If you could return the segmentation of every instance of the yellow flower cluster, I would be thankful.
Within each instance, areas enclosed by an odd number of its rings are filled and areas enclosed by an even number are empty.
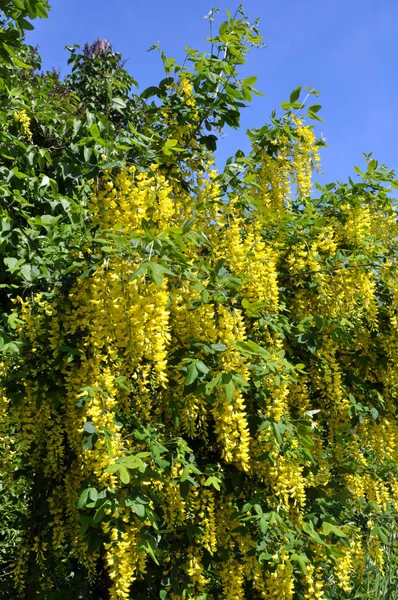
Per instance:
[[[196,103],[195,99],[192,95],[193,90],[193,86],[191,82],[187,79],[186,78],[182,78],[179,83],[179,85],[182,91],[182,95],[185,100],[186,104],[191,107],[195,107]]]
[[[23,133],[31,140],[32,138],[32,132],[30,128],[31,119],[30,118],[27,113],[25,109],[21,109],[20,111],[14,113],[14,120],[20,123],[21,123]]]
[[[186,502],[182,497],[180,487],[172,480],[182,474],[182,469],[179,463],[175,462],[172,467],[170,480],[163,484],[162,482],[158,485],[160,494],[164,501],[164,517],[168,527],[173,530],[186,522]]]
[[[188,576],[190,577],[191,585],[195,592],[195,596],[199,595],[204,592],[208,581],[203,574],[203,566],[201,558],[201,553],[199,547],[190,546],[187,551],[187,566],[186,571]]]
[[[227,399],[225,391],[221,389],[218,393],[212,412],[215,422],[215,432],[222,449],[222,455],[227,462],[233,462],[246,471],[250,469],[249,439],[250,439],[246,414],[245,399],[239,390],[233,391],[231,401]],[[221,305],[219,309],[219,341],[230,348],[224,353],[221,363],[224,372],[229,373],[235,372],[243,377],[247,376],[247,368],[242,356],[233,347],[231,343],[234,340],[240,341],[245,339],[245,329],[242,314],[237,308],[232,311]]]
[[[302,143],[295,144],[293,154],[292,167],[294,174],[294,181],[296,185],[297,194],[303,198],[310,196],[312,191],[312,173],[314,165],[318,167],[320,158],[317,147],[315,145],[315,136],[312,128],[303,125],[303,120],[299,118],[293,118],[296,128],[296,132]]]
[[[228,600],[245,600],[244,587],[243,567],[241,563],[231,558],[225,562],[219,572],[222,585],[222,591],[223,599]]]
[[[149,220],[155,223],[158,231],[173,224],[173,219],[175,211],[175,203],[172,196],[172,187],[166,181],[164,176],[158,173],[157,167],[154,163],[148,173],[136,172],[136,167],[132,166],[122,170],[112,179],[111,172],[107,171],[97,185],[91,199],[90,208],[93,214],[93,226],[111,231],[120,232],[126,235],[142,232],[142,219]]]
[[[273,558],[274,560],[270,562],[274,569],[267,577],[266,582],[266,592],[263,596],[264,600],[293,600],[294,592],[293,568],[286,553],[283,549],[278,556],[278,553]]]
[[[12,480],[12,474],[7,467],[9,463],[13,458],[15,454],[12,449],[13,443],[13,438],[8,429],[7,423],[10,410],[10,403],[8,397],[7,399],[6,390],[2,387],[0,387],[0,472],[4,482],[6,484],[8,479]],[[3,381],[7,371],[7,365],[5,361],[0,361],[0,381]]]
[[[211,553],[209,554],[214,554],[217,549],[217,542],[215,521],[216,517],[216,511],[214,493],[212,490],[204,488],[201,494],[201,502],[200,511],[198,515],[202,528],[203,526],[204,532],[202,542],[203,547]]]
[[[237,197],[230,202],[228,209],[228,214],[220,219],[221,233],[217,241],[216,258],[223,258],[232,274],[243,277],[242,294],[249,303],[264,303],[270,312],[277,312],[279,295],[276,265],[278,257],[277,249],[267,245],[261,240],[260,223],[247,226],[239,215],[239,211],[236,209]]]
[[[334,573],[337,580],[338,586],[346,592],[350,592],[351,588],[351,576],[353,567],[352,554],[350,549],[340,545],[340,549],[344,555],[339,559],[334,568]]]
[[[307,567],[307,571],[304,578],[307,587],[306,588],[304,599],[307,600],[325,600],[324,591],[324,585],[322,579],[322,575],[311,563]]]
[[[269,480],[275,494],[279,501],[281,506],[287,510],[291,507],[303,508],[306,500],[306,495],[305,491],[307,483],[302,473],[303,469],[301,466],[288,461],[283,455],[276,458],[275,465],[270,467],[269,472]]]
[[[319,351],[322,367],[322,374],[319,380],[322,387],[321,392],[327,402],[332,406],[335,413],[335,417],[341,420],[346,415],[349,408],[349,400],[345,396],[342,384],[341,371],[340,366],[336,358],[336,353],[338,349],[337,345],[330,340],[327,340]]]
[[[381,575],[384,575],[384,566],[385,562],[384,553],[384,549],[378,537],[374,536],[371,536],[368,545],[368,551],[373,563],[379,571]]]
[[[110,542],[103,544],[107,552],[106,559],[109,575],[113,583],[109,591],[111,600],[126,599],[130,598],[130,589],[131,585],[136,578],[138,561],[137,552],[137,535],[139,531],[137,526],[129,524],[129,517],[125,516],[122,521],[125,521],[124,532],[117,527],[113,527],[110,531]]]
[[[260,191],[255,191],[254,195],[260,202],[260,212],[265,215],[268,222],[280,219],[284,212],[290,206],[291,190],[294,185],[297,196],[304,199],[310,196],[312,191],[312,172],[314,168],[319,169],[319,163],[320,159],[314,133],[312,128],[303,124],[303,119],[292,116],[291,125],[298,139],[297,143],[292,142],[284,132],[279,134],[273,141],[274,149],[274,157],[269,153],[263,152],[260,166],[256,183],[260,185]]]

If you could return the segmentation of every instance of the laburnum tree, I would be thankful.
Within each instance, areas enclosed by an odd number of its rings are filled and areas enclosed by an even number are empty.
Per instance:
[[[71,73],[62,80],[57,72],[41,73],[39,52],[23,43],[23,30],[33,28],[28,19],[47,16],[48,4],[42,0],[0,0],[0,265],[1,349],[0,438],[0,597],[9,599],[260,600],[339,600],[345,598],[393,598],[397,588],[394,568],[398,501],[398,429],[397,425],[398,345],[397,212],[392,190],[398,186],[394,173],[367,155],[365,168],[346,184],[312,185],[321,145],[307,119],[319,119],[320,104],[306,106],[297,87],[268,124],[250,131],[251,152],[237,151],[220,171],[215,166],[217,139],[226,127],[238,129],[240,113],[255,92],[255,77],[241,78],[238,71],[250,47],[262,45],[257,23],[249,24],[241,7],[215,30],[215,10],[210,12],[210,52],[188,50],[183,66],[161,53],[166,78],[140,93],[113,47],[69,47]]]

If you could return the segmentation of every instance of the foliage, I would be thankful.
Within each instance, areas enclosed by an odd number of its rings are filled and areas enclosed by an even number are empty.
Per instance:
[[[46,0],[0,0],[0,72],[1,76],[0,85],[0,89],[4,89],[8,82],[9,77],[12,76],[13,67],[19,69],[24,69],[29,66],[22,59],[21,53],[22,47],[22,37],[25,31],[35,29],[28,19],[33,19],[37,17],[46,18],[48,14],[49,5]]]
[[[4,82],[0,92],[1,327],[0,464],[2,514],[0,557],[3,598],[118,598],[292,600],[392,597],[395,589],[398,432],[395,414],[397,391],[397,239],[396,204],[390,190],[398,186],[394,173],[369,156],[358,181],[320,186],[313,196],[311,174],[319,165],[320,141],[305,120],[300,88],[294,89],[281,117],[274,111],[270,124],[249,132],[252,152],[237,151],[220,172],[213,166],[218,137],[226,126],[238,128],[240,112],[255,92],[255,77],[240,79],[238,71],[250,46],[261,45],[261,37],[240,8],[213,33],[215,11],[210,11],[210,54],[189,49],[183,66],[161,53],[166,78],[139,94],[118,53],[91,46],[69,48],[72,71],[62,82],[56,72],[40,74],[40,57],[20,39],[28,17],[46,16],[46,2],[4,2],[3,32],[12,51],[1,54]],[[319,103],[306,108],[308,118],[319,119]]]

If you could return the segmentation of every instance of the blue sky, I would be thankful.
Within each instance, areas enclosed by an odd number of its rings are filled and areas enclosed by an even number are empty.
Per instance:
[[[398,1],[392,0],[245,0],[244,7],[251,21],[260,16],[260,29],[268,48],[251,51],[241,76],[257,75],[258,79],[256,87],[265,94],[256,98],[242,116],[242,129],[238,132],[227,131],[227,137],[220,143],[218,163],[238,148],[248,149],[245,132],[248,127],[258,127],[268,120],[273,108],[279,108],[281,102],[288,99],[291,91],[299,85],[308,86],[321,91],[319,102],[323,107],[320,114],[326,122],[316,125],[316,131],[326,137],[328,146],[322,153],[323,181],[345,180],[353,173],[353,165],[363,166],[362,152],[373,152],[373,157],[398,171],[398,153],[396,147],[398,136],[398,78],[396,74],[397,63]],[[185,45],[205,51],[209,24],[204,18],[213,4],[205,0],[162,0],[53,0],[49,20],[35,20],[35,30],[28,34],[27,41],[40,47],[44,68],[59,67],[64,75],[67,71],[65,45],[106,38],[128,60],[126,67],[139,83],[141,89],[157,83],[163,76],[159,53],[146,51],[153,44],[158,41],[167,55],[183,61]],[[233,12],[239,3],[232,0],[213,0],[220,11],[217,22],[224,20],[226,7]]]

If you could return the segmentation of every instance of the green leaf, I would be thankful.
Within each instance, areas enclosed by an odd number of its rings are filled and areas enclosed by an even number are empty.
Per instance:
[[[199,374],[198,369],[197,371],[196,361],[192,361],[188,367],[187,368],[187,374],[185,382],[185,386],[188,386],[192,384],[197,378]]]
[[[386,545],[389,543],[388,537],[384,530],[381,527],[377,526],[371,529],[370,534],[373,536],[377,536],[382,543]]]
[[[98,499],[98,490],[97,492],[96,488],[88,488],[89,498],[94,502],[96,502]]]
[[[157,263],[153,262],[149,262],[147,265],[147,270],[149,278],[157,285],[161,286],[164,280],[164,279],[162,275],[162,270],[161,266]]]
[[[248,101],[250,101],[252,100],[252,96],[251,93],[250,88],[244,87],[242,89],[242,94],[244,99]]]
[[[4,263],[8,268],[11,272],[13,272],[20,266],[20,262],[17,258],[13,257],[6,257],[2,259]]]
[[[74,136],[76,136],[80,128],[82,123],[81,120],[77,119],[74,119],[73,124],[73,130]]]
[[[308,107],[308,112],[316,113],[320,111],[322,107],[322,106],[318,104],[315,104]]]
[[[12,354],[19,354],[19,350],[18,345],[14,342],[9,342],[5,344],[4,345],[1,349],[2,352]]]
[[[191,218],[184,222],[182,229],[182,234],[184,235],[189,232],[192,228],[192,227],[196,220],[196,217],[191,217]]]
[[[77,508],[84,508],[88,502],[89,497],[89,493],[91,488],[86,488],[86,489],[82,491],[79,497],[77,504]]]
[[[328,534],[332,533],[339,537],[347,537],[345,533],[338,527],[328,522],[324,521],[322,524],[322,532],[326,535],[330,535]]]
[[[163,147],[163,153],[166,155],[171,155],[173,151],[174,152],[178,152],[183,150],[183,148],[177,146],[178,142],[178,141],[174,139],[171,139],[166,141]]]
[[[218,75],[210,71],[205,71],[203,74],[211,83],[216,84],[218,83],[219,77]]]
[[[291,104],[297,101],[300,95],[302,87],[300,86],[296,88],[295,88],[290,95],[290,102]]]
[[[244,355],[256,355],[261,356],[265,358],[270,358],[269,352],[251,340],[247,342],[236,341],[235,344],[236,348]]]
[[[217,375],[217,376],[211,379],[211,381],[206,384],[206,393],[209,394],[220,382],[222,377],[220,376],[222,375]]]
[[[315,113],[309,110],[308,111],[308,117],[314,120],[316,120],[322,122],[323,122],[323,119],[322,119]]]
[[[20,323],[22,324],[24,322],[18,318],[18,313],[15,312],[10,314],[7,317],[7,323],[10,328],[14,330],[17,328],[17,324]],[[3,342],[4,342],[3,338],[0,338]]]
[[[94,514],[93,521],[94,523],[98,523],[104,518],[105,514],[105,508],[110,505],[110,501],[106,499],[106,501],[102,503]]]
[[[247,77],[249,78],[244,79],[242,83],[243,87],[249,87],[255,85],[255,84],[257,81],[257,77],[253,76]]]
[[[290,557],[290,559],[296,562],[297,562],[301,572],[305,575],[307,571],[306,563],[310,563],[310,561],[306,555],[307,554],[301,553],[302,554],[293,553]]]
[[[127,484],[130,482],[130,475],[126,467],[121,464],[119,464],[119,470],[118,468],[119,473],[119,477],[122,483]]]
[[[271,554],[262,552],[264,553],[262,553],[260,554],[258,559],[260,563],[261,564],[265,562],[270,561],[273,557]]]
[[[291,109],[291,104],[287,102],[282,102],[281,104],[281,108],[286,111],[290,111]]]
[[[205,144],[207,149],[213,152],[217,149],[217,143],[216,143],[218,139],[214,134],[208,134],[210,135],[203,136],[199,139],[200,143]]]
[[[133,274],[129,276],[129,281],[132,281],[136,279],[145,273],[148,267],[149,263],[148,262],[144,262],[146,263],[143,263],[135,270]]]
[[[59,218],[51,215],[42,215],[40,218],[40,223],[44,226],[49,226],[53,225],[58,222]]]
[[[201,298],[203,303],[206,304],[209,302],[210,296],[208,291],[206,290],[202,290],[201,293]]]
[[[184,466],[183,471],[180,478],[180,481],[183,482],[187,480],[189,476],[190,472],[190,467],[188,464]]]
[[[113,161],[108,161],[100,165],[102,170],[107,170],[115,168],[123,168],[125,165],[126,164],[122,161],[118,160],[111,160]]]
[[[174,82],[174,78],[170,76],[161,80],[159,84],[159,88],[162,90],[167,90]],[[175,62],[175,59],[165,59],[167,60]]]
[[[92,433],[91,435],[87,436],[87,437],[84,442],[82,447],[83,447],[84,450],[91,450],[93,446],[93,444],[94,438]]]
[[[88,421],[84,423],[83,427],[84,431],[90,434],[98,433],[98,432],[92,421]]]
[[[101,136],[97,123],[93,123],[89,129],[90,132],[93,138],[97,140],[99,138],[101,138]]]
[[[272,422],[272,427],[274,434],[275,437],[278,443],[279,444],[281,445],[283,441],[282,439],[281,432],[279,424],[280,423]]]
[[[3,47],[10,56],[13,57],[13,61],[12,59],[13,64],[16,64],[17,57],[14,57],[15,51],[7,44],[3,40],[2,45]],[[16,66],[18,66],[17,64]],[[27,64],[26,66],[28,66]]]
[[[34,19],[36,16],[35,4],[32,6],[31,0],[24,0],[26,9],[28,13],[29,18]]]
[[[39,188],[46,187],[48,186],[50,182],[50,178],[46,175],[44,175],[41,180]]]
[[[158,565],[160,565],[156,557],[155,552],[157,548],[156,541],[151,534],[141,531],[141,540],[137,548],[138,552],[145,551],[154,561]]]
[[[143,518],[144,518],[146,514],[146,510],[144,505],[135,501],[130,501],[129,504],[128,504],[138,517]]]
[[[110,83],[109,79],[108,77],[106,84],[107,82],[107,97],[109,102],[111,103],[113,98],[113,96],[112,87]]]
[[[81,518],[81,524],[79,532],[82,535],[84,535],[87,531],[90,525],[91,521],[91,517],[89,516],[85,516]]]
[[[145,463],[137,456],[131,455],[130,456],[126,456],[119,459],[118,463],[129,469],[137,469],[143,472],[146,467]]]
[[[232,401],[235,390],[235,386],[232,380],[230,381],[222,384],[222,387],[224,391],[227,403],[229,403]]]
[[[324,542],[317,532],[315,530],[312,522],[304,522],[302,528],[304,532],[308,534],[311,539],[315,542],[320,544],[324,544]]]
[[[112,103],[112,108],[113,108],[120,111],[121,110],[125,108],[126,108],[127,104],[126,103],[123,99],[119,97],[114,97]]]
[[[227,346],[225,344],[221,343],[213,343],[215,344],[211,344],[211,348],[217,352],[222,352],[226,350],[227,350]]]
[[[372,407],[369,412],[374,420],[378,420],[377,419],[379,415],[379,411],[374,407]]]
[[[198,371],[204,374],[205,374],[209,373],[210,369],[201,361],[196,361],[196,367]]]
[[[110,464],[104,471],[104,472],[109,473],[115,473],[119,471],[121,465],[120,465],[117,463],[112,463],[114,464]]]
[[[131,388],[126,385],[125,382],[126,382],[128,378],[125,376],[120,376],[115,378],[115,382],[122,391],[127,392],[131,392]]]
[[[269,527],[268,520],[266,516],[264,515],[262,515],[258,522],[259,524],[260,531],[264,534],[268,531]]]
[[[151,86],[147,88],[142,92],[140,97],[144,99],[146,99],[159,94],[160,90],[158,87],[154,86]]]
[[[46,9],[43,5],[43,3],[44,2],[40,1],[36,3],[36,13],[38,17],[43,18],[48,18],[48,13]]]
[[[213,476],[210,476],[205,480],[204,485],[207,486],[213,486],[216,490],[220,491],[221,490],[220,485],[220,481],[217,477]]]

